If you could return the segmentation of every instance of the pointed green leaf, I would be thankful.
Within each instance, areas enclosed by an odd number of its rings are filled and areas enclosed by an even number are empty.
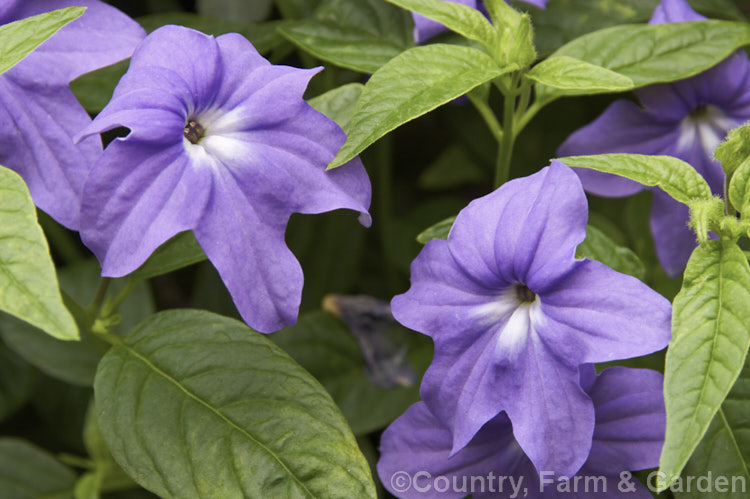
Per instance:
[[[456,218],[456,216],[451,216],[429,227],[420,233],[416,238],[419,243],[424,244],[435,239],[447,239],[449,233]]]
[[[316,11],[313,17],[282,26],[279,31],[283,36],[302,49],[321,59],[342,67],[366,73],[373,73],[388,61],[413,45],[411,16],[406,12],[381,0],[325,0]]]
[[[196,239],[192,231],[186,231],[178,234],[160,246],[149,258],[145,263],[129,276],[133,279],[146,279],[168,273],[190,265],[198,263],[207,259],[205,254]]]
[[[696,487],[691,491],[686,490],[687,477],[705,476],[711,473],[713,478],[711,497],[715,499],[746,499],[750,480],[750,406],[750,362],[746,361],[744,369],[711,423],[702,440],[684,469],[682,480],[682,491],[678,491],[680,483],[674,484],[673,491],[677,499],[703,499],[707,497],[705,492],[696,491]],[[717,482],[718,477],[726,477],[728,483]]]
[[[475,48],[442,44],[433,44],[410,49],[393,59],[375,73],[367,83],[357,105],[353,119],[348,129],[348,138],[328,168],[335,168],[351,160],[374,142],[392,130],[470,91],[480,85],[516,68],[514,67],[499,68],[487,54]]]
[[[616,271],[630,275],[642,280],[645,280],[645,268],[643,263],[633,251],[628,248],[618,245],[603,232],[592,225],[588,225],[586,229],[586,239],[576,248],[576,257],[593,259],[605,264]]]
[[[58,461],[48,452],[26,441],[14,438],[0,438],[0,489],[3,499],[38,499],[48,497],[58,499],[73,499],[73,492],[76,476],[72,470]]]
[[[492,25],[483,14],[476,9],[456,2],[447,2],[440,0],[387,0],[388,2],[407,10],[415,12],[442,24],[451,30],[467,38],[478,42],[491,50],[497,45],[498,41],[497,33]]]
[[[63,304],[54,267],[46,240],[37,220],[36,211],[26,184],[16,173],[0,166],[0,310],[15,316],[59,339],[70,340],[79,338],[78,330],[73,318]]]
[[[353,116],[356,104],[365,86],[358,83],[352,83],[334,89],[309,100],[308,103],[315,109],[333,120],[343,129],[347,128]]]
[[[552,87],[563,91],[567,95],[589,94],[627,91],[634,87],[633,81],[628,77],[605,68],[566,56],[555,56],[547,59],[533,67],[525,76],[530,79],[548,87]]]
[[[750,215],[750,155],[739,166],[734,172],[731,178],[728,193],[729,199],[734,207],[742,213],[743,217]]]
[[[45,41],[51,37],[67,24],[81,16],[85,11],[85,7],[70,7],[30,17],[0,26],[0,73],[7,71],[24,58]]]
[[[0,345],[0,423],[4,420],[27,402],[31,396],[34,388],[35,372],[33,368],[1,342]]]
[[[667,417],[666,437],[660,461],[661,479],[658,485],[663,489],[678,476],[701,440],[743,368],[750,343],[750,268],[743,252],[734,243],[712,239],[696,249],[688,262],[682,289],[674,300],[672,325],[673,339],[667,352],[665,374],[665,397]]]
[[[684,79],[702,72],[719,63],[739,48],[750,43],[750,24],[725,21],[702,21],[685,23],[669,23],[654,25],[630,25],[616,26],[585,35],[570,42],[554,52],[553,56],[567,56],[609,69],[631,79],[636,88],[656,83],[669,82]],[[562,94],[548,86],[537,89],[541,99],[547,102]]]
[[[687,204],[702,200],[712,200],[712,194],[710,188],[704,179],[692,166],[676,158],[668,156],[654,156],[631,154],[601,154],[603,155],[581,156],[559,158],[560,161],[571,167],[585,168],[626,177],[647,186],[658,186],[677,201]]]
[[[101,361],[95,381],[95,396],[101,430],[117,463],[140,484],[163,497],[375,497],[370,469],[342,415],[322,386],[270,340],[237,321],[198,310],[164,311],[146,320],[111,349]]]
[[[717,147],[714,153],[715,158],[720,161],[725,172],[728,178],[731,178],[736,169],[750,156],[750,125],[747,124],[731,130],[724,141]]]
[[[63,341],[53,338],[27,323],[4,314],[0,314],[0,334],[8,346],[27,361],[45,373],[68,383],[90,387],[93,383],[94,375],[99,361],[109,348],[108,344],[88,331],[91,319],[75,303],[89,303],[95,295],[100,281],[101,270],[96,260],[88,260],[60,269],[59,276],[61,288],[66,294],[65,302],[80,324],[81,338],[77,342]],[[154,305],[150,290],[146,283],[139,283],[120,306],[122,321],[109,329],[116,334],[123,334],[154,312]],[[125,279],[116,279],[110,285],[110,289],[113,294],[119,293],[127,283]]]

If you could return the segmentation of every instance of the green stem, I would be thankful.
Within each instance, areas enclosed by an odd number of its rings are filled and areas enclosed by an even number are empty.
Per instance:
[[[391,292],[396,292],[398,285],[398,276],[395,269],[388,260],[389,250],[393,230],[392,225],[392,213],[393,207],[392,190],[393,186],[392,175],[392,140],[390,136],[385,136],[379,141],[376,150],[376,163],[378,179],[377,194],[377,219],[379,223],[379,235],[383,252],[386,258],[386,281]]]
[[[486,101],[469,93],[466,95],[484,120],[493,135],[498,143],[499,145],[503,139],[503,130],[494,113],[487,103]]]
[[[112,279],[106,277],[101,280],[95,297],[91,304],[87,307],[86,311],[88,312],[91,317],[97,317],[101,308],[107,293],[108,288],[110,283]]]
[[[497,188],[507,181],[509,177],[510,165],[514,143],[515,135],[514,127],[515,115],[516,95],[512,88],[504,94],[503,125],[503,137],[499,148],[496,165],[494,184],[494,188]]]
[[[95,469],[96,465],[93,460],[69,454],[65,453],[58,454],[58,460],[63,463],[73,467],[91,470]]]
[[[140,279],[130,279],[123,288],[113,300],[106,303],[102,311],[103,317],[108,317],[117,312],[122,304],[139,283]]]
[[[524,116],[528,107],[530,101],[531,91],[531,85],[527,82],[525,82],[521,89],[520,97],[517,109],[516,108],[515,121],[518,122]],[[520,126],[516,131],[516,136],[520,131]]]

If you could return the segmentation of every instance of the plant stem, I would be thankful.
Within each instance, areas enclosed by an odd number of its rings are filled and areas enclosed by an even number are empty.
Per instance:
[[[377,218],[379,222],[379,233],[381,245],[385,259],[385,276],[390,292],[395,293],[398,286],[398,276],[388,257],[391,253],[391,236],[393,232],[392,221],[393,204],[392,191],[393,186],[392,175],[392,140],[391,136],[385,136],[378,143],[375,151],[376,155],[376,164],[378,180],[377,193]]]
[[[466,95],[482,117],[499,145],[503,139],[503,130],[494,113],[485,101],[469,93]]]
[[[515,78],[510,88],[504,93],[503,126],[503,135],[498,152],[494,183],[495,190],[509,179],[510,166],[515,136],[514,125],[515,117],[516,95],[514,87],[515,83]]]
[[[87,307],[87,311],[91,317],[97,317],[101,308],[107,293],[108,288],[110,283],[112,279],[106,277],[101,280],[95,297],[91,304]]]

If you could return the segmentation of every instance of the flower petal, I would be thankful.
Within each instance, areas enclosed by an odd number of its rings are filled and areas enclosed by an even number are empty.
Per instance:
[[[17,7],[8,13],[11,18],[4,16],[3,23],[70,6],[82,6],[88,8],[82,16],[64,27],[21,62],[8,72],[27,84],[67,83],[81,75],[130,57],[136,47],[147,34],[137,23],[115,8],[97,0],[35,0],[31,1],[16,2]]]
[[[213,37],[185,27],[170,25],[166,25],[152,32],[141,44],[132,55],[129,72],[139,72],[150,66],[155,66],[171,71],[184,82],[190,90],[191,106],[189,112],[200,108],[202,103],[213,102],[219,91],[224,68],[218,45]]]
[[[586,466],[590,470],[595,470],[601,473],[618,474],[623,471],[630,471],[646,469],[658,466],[665,433],[666,423],[663,390],[663,376],[658,372],[646,369],[632,369],[621,367],[614,367],[605,370],[599,375],[595,384],[589,393],[595,405],[596,417],[596,427],[590,456]]]
[[[451,254],[445,240],[436,239],[427,243],[418,256],[411,264],[411,286],[406,293],[395,296],[391,302],[391,309],[394,316],[400,323],[412,329],[429,335],[448,352],[456,354],[466,348],[468,344],[478,340],[495,322],[498,316],[486,313],[487,305],[496,301],[498,294],[497,290],[486,287],[471,279],[457,263]]]
[[[653,196],[650,225],[658,258],[668,275],[674,278],[678,277],[684,269],[691,254],[698,244],[696,236],[688,226],[689,218],[689,208],[685,205],[676,201],[661,190],[653,190]]]
[[[211,188],[211,164],[209,160],[200,161],[188,156],[181,142],[166,148],[160,145],[155,146],[131,139],[116,139],[107,148],[86,181],[81,216],[81,235],[84,242],[95,254],[101,263],[103,276],[118,277],[126,275],[137,269],[159,246],[180,232],[194,229],[204,210]]]
[[[649,24],[656,24],[705,20],[706,18],[695,12],[685,0],[662,0],[660,4],[655,10]]]
[[[560,147],[557,152],[558,156],[588,155],[609,153],[664,154],[666,150],[679,140],[679,126],[672,121],[664,120],[658,115],[641,108],[629,101],[619,100],[611,104],[596,120],[573,133]],[[613,197],[627,196],[643,190],[643,186],[633,181],[615,175],[587,170],[577,170],[586,191],[599,195]]]
[[[488,493],[491,484],[487,477],[489,473],[511,477],[518,470],[528,469],[528,461],[514,440],[508,418],[502,415],[487,424],[478,434],[476,439],[456,455],[450,457],[451,433],[427,408],[423,402],[417,402],[385,430],[381,438],[380,448],[381,454],[377,467],[381,481],[390,492],[401,498],[461,498],[472,492],[475,497],[481,497],[482,484]],[[438,476],[448,478],[451,484],[445,492],[437,492],[435,485],[441,484],[432,480]],[[484,483],[475,482],[472,490],[471,476],[485,478]],[[408,489],[404,486],[407,473],[412,480]],[[507,479],[503,485],[504,492],[511,490]],[[497,475],[493,484],[493,490],[498,491]]]
[[[279,205],[259,197],[235,176],[233,171],[220,165],[214,171],[213,189],[204,215],[195,228],[196,238],[225,283],[243,319],[253,328],[266,334],[295,323],[300,302],[303,280],[302,270],[298,262],[286,245],[284,235],[289,213],[285,206]]]
[[[4,146],[0,149],[0,164],[13,170],[23,177],[29,188],[36,205],[63,225],[73,230],[78,230],[82,187],[91,166],[101,153],[101,140],[95,136],[75,145],[72,139],[73,134],[90,123],[89,115],[84,111],[67,85],[38,87],[25,87],[16,81],[14,77],[6,73],[0,76],[0,137]]]
[[[617,272],[598,262],[590,260],[578,261],[574,270],[558,283],[558,288],[540,296],[545,323],[540,327],[540,335],[548,346],[573,365],[584,363],[604,362],[644,355],[666,348],[671,336],[671,303],[637,279]]]
[[[594,410],[591,401],[581,388],[578,368],[561,361],[548,347],[532,325],[522,346],[523,350],[512,364],[498,365],[494,335],[489,334],[469,345],[459,354],[443,355],[436,347],[436,355],[423,380],[421,391],[424,401],[440,420],[453,429],[453,452],[459,451],[471,441],[482,426],[504,410],[513,422],[515,437],[538,470],[553,471],[561,475],[572,476],[584,463],[589,451],[594,425]]]
[[[492,193],[473,201],[459,213],[448,238],[449,248],[459,265],[476,280],[485,284],[522,282],[536,293],[540,293],[568,271],[573,263],[576,246],[584,240],[587,217],[587,203],[580,182],[571,169],[554,160],[550,166],[533,175],[507,183]]]

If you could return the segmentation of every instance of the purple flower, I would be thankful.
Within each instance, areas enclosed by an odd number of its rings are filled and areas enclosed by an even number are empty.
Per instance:
[[[616,152],[674,156],[686,161],[705,177],[716,194],[723,192],[724,175],[721,166],[713,157],[714,149],[725,137],[728,131],[750,119],[750,65],[744,51],[738,51],[729,58],[707,71],[688,79],[667,84],[652,85],[636,91],[641,106],[625,100],[616,101],[595,121],[572,134],[558,150],[558,156],[599,154]],[[697,243],[694,234],[688,229],[689,211],[687,207],[675,201],[661,190],[654,189],[651,219],[651,228],[659,260],[669,275],[676,276],[683,270],[691,253]],[[644,189],[641,185],[623,178],[597,172],[580,170],[579,174],[586,190],[594,194],[611,197],[627,196]],[[684,0],[662,0],[650,23],[693,21],[705,19],[693,11]]]
[[[585,366],[581,371],[584,390],[593,402],[596,422],[588,458],[576,475],[566,483],[553,483],[553,473],[539,474],[514,438],[512,425],[503,412],[484,425],[468,445],[456,454],[451,456],[451,431],[420,401],[386,429],[381,438],[381,457],[377,467],[381,480],[389,491],[398,497],[411,499],[422,498],[458,499],[471,493],[473,498],[499,498],[522,497],[530,499],[575,497],[581,499],[618,498],[625,496],[637,499],[648,499],[652,497],[648,490],[630,475],[620,474],[657,466],[664,437],[666,422],[662,389],[662,375],[654,371],[617,367],[606,369],[597,377],[592,366]],[[625,494],[620,488],[624,477],[630,477],[631,491]]]
[[[311,77],[319,71],[271,65],[240,34],[228,34],[215,38],[183,27],[165,26],[150,34],[134,53],[129,69],[116,88],[112,100],[85,131],[84,136],[122,126],[130,128],[129,136],[112,141],[95,165],[85,185],[81,219],[82,239],[101,261],[104,276],[121,277],[138,268],[156,248],[179,232],[191,230],[220,274],[246,323],[261,332],[271,332],[296,321],[303,280],[301,267],[283,240],[287,221],[293,212],[312,214],[343,208],[361,211],[361,223],[369,225],[370,182],[359,159],[329,173],[324,170],[346,138],[343,132],[334,122],[312,108],[301,98]]]
[[[0,25],[57,9],[72,6],[88,7],[83,16],[64,27],[27,57],[0,77],[0,164],[17,172],[26,181],[36,205],[69,229],[77,229],[83,183],[92,165],[102,152],[101,141],[96,136],[74,145],[72,137],[91,122],[88,114],[77,101],[69,87],[69,82],[86,73],[129,57],[146,34],[141,27],[115,8],[95,0],[9,0],[0,5]]]
[[[415,24],[414,31],[414,39],[416,43],[421,43],[441,33],[447,31],[447,28],[440,23],[416,13],[411,13]],[[472,7],[487,15],[483,0],[440,0],[443,1],[451,1]],[[520,0],[540,8],[544,8],[548,0]]]
[[[577,175],[568,167],[554,160],[552,165],[531,176],[506,183],[496,191],[469,204],[456,219],[447,240],[430,241],[411,265],[411,289],[391,301],[395,318],[405,326],[433,337],[436,355],[423,380],[420,394],[432,413],[453,431],[453,453],[464,447],[485,423],[504,410],[513,423],[515,439],[539,470],[550,470],[570,477],[588,457],[594,425],[594,410],[590,397],[580,388],[579,365],[641,356],[665,348],[670,338],[671,303],[635,278],[615,272],[597,261],[575,259],[576,246],[584,240],[587,217],[586,199]]]

